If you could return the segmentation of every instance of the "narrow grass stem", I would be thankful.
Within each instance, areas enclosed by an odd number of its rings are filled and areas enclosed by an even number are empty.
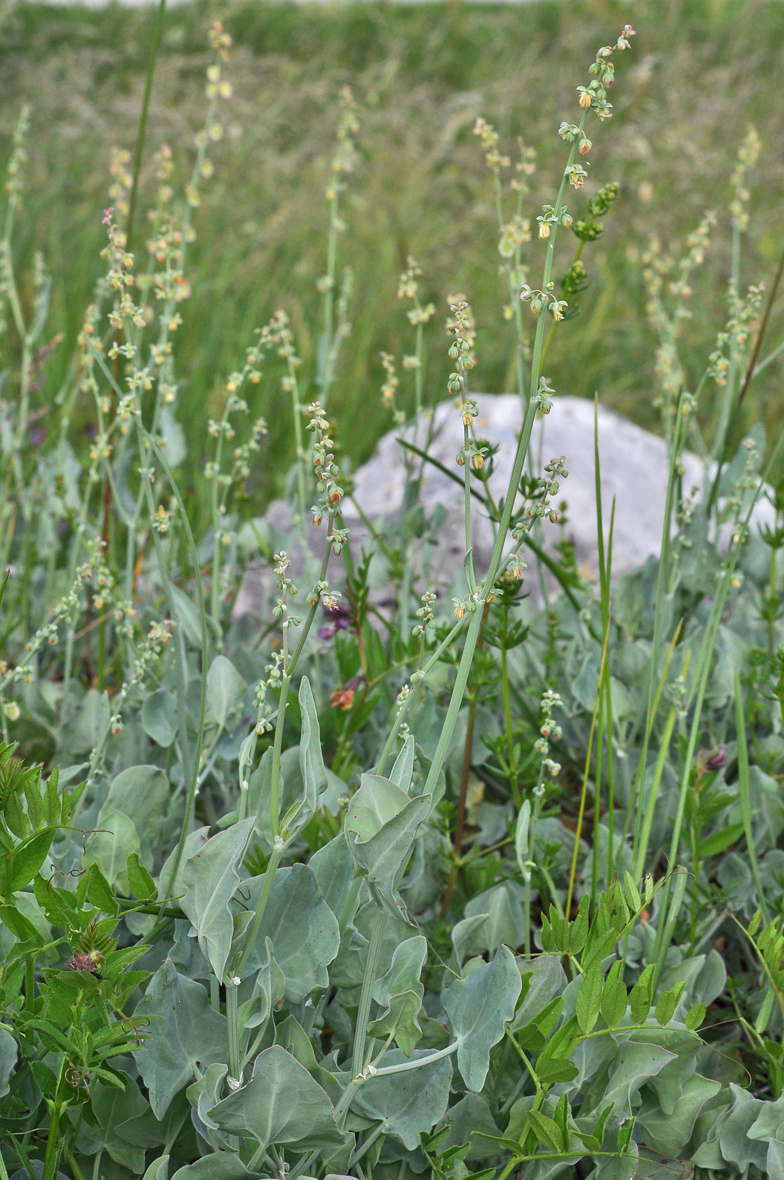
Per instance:
[[[770,918],[761,879],[752,830],[748,749],[746,737],[746,727],[741,680],[737,670],[735,676],[736,727],[737,733],[738,779],[742,818],[750,863],[757,890],[759,906],[765,924],[769,924]]]
[[[635,779],[632,790],[632,805],[627,813],[627,826],[633,810],[635,817],[634,848],[638,845],[643,813],[643,796],[649,746],[660,695],[664,682],[664,675],[660,680],[658,693],[656,689],[656,678],[659,648],[661,637],[663,608],[670,555],[670,527],[676,488],[683,402],[681,398],[673,443],[670,452],[668,480],[663,522],[659,564],[657,574],[656,595],[647,701],[642,743]],[[674,644],[680,628],[672,642]]]
[[[588,784],[590,773],[592,749],[601,697],[601,692],[598,686],[591,720],[582,787],[571,862],[566,902],[564,910],[567,919],[570,914],[576,876],[577,862],[587,795]],[[609,637],[609,624],[605,633],[599,677],[599,686],[602,682],[607,656]]]
[[[645,814],[641,829],[639,841],[633,848],[633,877],[636,883],[641,879],[646,867],[647,854],[659,788],[669,752],[672,733],[677,716],[677,709],[671,708],[659,741],[659,748],[651,784],[647,793]]]

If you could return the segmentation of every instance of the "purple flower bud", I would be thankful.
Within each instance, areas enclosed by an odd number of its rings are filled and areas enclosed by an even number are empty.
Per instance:
[[[728,759],[726,747],[721,747],[706,760],[705,767],[706,771],[718,771],[727,765]]]

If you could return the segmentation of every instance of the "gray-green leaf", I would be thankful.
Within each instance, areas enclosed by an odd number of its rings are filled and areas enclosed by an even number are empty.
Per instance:
[[[84,869],[96,863],[109,883],[123,895],[128,896],[130,892],[130,885],[127,872],[128,857],[133,853],[140,854],[141,847],[134,823],[127,815],[120,811],[112,811],[104,815],[102,811],[98,829],[91,834],[86,843],[86,850],[82,863]]]
[[[226,1059],[227,1019],[210,1008],[207,990],[200,984],[178,973],[171,960],[166,959],[149,983],[145,996],[140,1000],[137,1011],[151,1018],[151,1023],[143,1046],[135,1054],[139,1071],[148,1089],[152,1109],[157,1118],[162,1119],[174,1096],[193,1079],[197,1064],[204,1066]]]
[[[236,709],[241,704],[247,685],[229,659],[219,654],[212,662],[207,673],[207,693],[206,702],[208,719],[216,723],[221,731]]]
[[[362,778],[360,787],[353,797],[346,816],[345,827],[351,852],[358,867],[367,877],[379,900],[390,913],[401,913],[401,906],[397,896],[397,887],[404,871],[418,827],[428,814],[431,806],[431,796],[420,796],[410,799],[400,787],[382,776],[365,774]]]
[[[197,932],[199,944],[218,979],[222,979],[233,935],[233,918],[228,905],[241,879],[236,869],[243,855],[254,821],[252,817],[210,838],[197,853],[188,860],[182,875],[186,892],[180,903]]]
[[[153,868],[154,854],[160,843],[163,819],[168,809],[170,795],[168,779],[160,768],[152,765],[138,765],[129,767],[116,776],[111,785],[108,796],[99,813],[96,828],[108,827],[107,817],[114,812],[121,812],[132,821],[138,835],[140,846],[140,857],[149,869]]]
[[[142,725],[147,735],[160,746],[164,748],[171,746],[176,736],[177,727],[176,701],[173,694],[164,688],[160,688],[145,698],[141,714]]]
[[[0,1098],[4,1097],[9,1091],[9,1078],[17,1059],[17,1048],[15,1038],[4,1028],[0,1026]]]
[[[183,1180],[242,1180],[246,1177],[255,1176],[244,1165],[238,1155],[230,1152],[216,1152],[208,1155],[178,1170],[177,1175]]]
[[[419,1146],[421,1133],[430,1131],[443,1117],[447,1108],[452,1070],[449,1058],[443,1058],[429,1065],[398,1074],[373,1078],[361,1087],[352,1104],[353,1110],[375,1120],[382,1120],[387,1131],[398,1136],[406,1148],[413,1150]],[[384,1066],[398,1064],[407,1060],[399,1050],[391,1050],[384,1056]],[[429,1055],[429,1050],[415,1050],[411,1059]]]
[[[327,967],[336,957],[340,944],[338,921],[324,899],[315,874],[309,865],[300,864],[278,870],[257,935],[246,965],[246,973],[251,973],[266,962],[265,942],[268,938],[273,946],[275,959],[286,978],[286,998],[292,1003],[301,1003],[315,988],[327,988],[329,981]],[[246,903],[251,910],[262,888],[263,876],[244,883],[250,895]]]
[[[386,1038],[393,1034],[403,1052],[409,1058],[422,1033],[417,1018],[424,992],[420,977],[427,953],[427,941],[422,935],[404,941],[396,948],[390,968],[374,985],[373,997],[384,1009],[378,1018],[369,1025],[368,1031],[374,1036]]]
[[[482,1090],[488,1070],[490,1050],[503,1037],[505,1024],[513,1018],[517,999],[521,989],[521,979],[514,956],[507,946],[500,946],[492,962],[476,968],[466,979],[456,981],[444,995],[442,1002],[454,1033],[459,1042],[457,1053],[460,1072],[468,1088],[476,1093]]]
[[[256,1057],[251,1081],[212,1109],[211,1116],[220,1127],[229,1133],[252,1136],[264,1147],[271,1145],[291,1145],[301,1150],[342,1144],[342,1137],[335,1123],[332,1103],[324,1090],[295,1058],[280,1046],[273,1046]]]

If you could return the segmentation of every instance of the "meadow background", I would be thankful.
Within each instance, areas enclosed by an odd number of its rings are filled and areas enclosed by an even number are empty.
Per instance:
[[[380,402],[382,348],[399,356],[412,350],[410,326],[395,291],[409,252],[424,268],[422,295],[439,307],[427,333],[426,399],[445,396],[447,366],[443,321],[448,291],[465,291],[476,311],[479,363],[474,388],[500,393],[515,388],[511,327],[500,318],[506,283],[497,270],[497,233],[491,184],[473,127],[480,113],[496,125],[508,151],[519,135],[538,152],[525,212],[531,216],[552,192],[564,151],[556,127],[571,103],[586,51],[630,18],[638,31],[634,51],[622,63],[611,134],[597,137],[587,191],[617,179],[622,189],[601,241],[584,252],[591,286],[548,360],[548,376],[559,392],[593,397],[656,430],[654,338],[646,322],[641,259],[653,234],[676,247],[709,207],[720,212],[716,241],[696,279],[691,340],[709,344],[724,314],[730,174],[748,124],[754,122],[764,146],[751,178],[752,221],[744,248],[744,282],[771,281],[783,243],[781,125],[784,70],[784,4],[757,0],[547,1],[517,6],[455,3],[408,5],[185,4],[166,13],[148,126],[142,204],[152,191],[151,155],[165,141],[185,164],[204,110],[205,27],[219,15],[236,44],[226,72],[235,88],[223,120],[226,134],[214,151],[216,174],[204,187],[189,275],[195,294],[183,306],[185,326],[176,344],[187,356],[187,412],[182,416],[190,444],[186,479],[200,496],[206,417],[220,407],[222,384],[261,325],[279,305],[290,313],[307,376],[314,373],[320,297],[314,283],[325,267],[327,209],[324,194],[343,84],[351,84],[359,105],[358,165],[346,197],[339,263],[353,267],[352,331],[330,400],[342,444],[353,463],[363,462],[391,421]],[[49,332],[65,335],[49,363],[43,403],[51,401],[67,373],[85,307],[101,268],[110,149],[133,148],[155,9],[6,6],[0,31],[0,149],[5,157],[21,103],[32,103],[29,180],[17,240],[26,249],[42,248],[54,282]],[[278,492],[293,452],[288,412],[276,381],[262,381],[250,410],[268,417],[273,464],[266,463],[252,476],[255,508]],[[757,381],[745,407],[750,422],[761,417],[772,433],[784,410],[776,364]],[[77,411],[77,433],[90,426],[87,399]],[[585,204],[584,194],[570,194],[578,212]],[[766,342],[779,339],[773,322]]]

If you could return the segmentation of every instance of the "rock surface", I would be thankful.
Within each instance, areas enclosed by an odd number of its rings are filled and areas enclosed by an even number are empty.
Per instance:
[[[612,567],[617,574],[631,571],[660,550],[668,474],[666,442],[613,411],[599,405],[598,428],[604,523],[606,540],[613,497],[616,502]],[[539,416],[534,427],[526,470],[540,476],[551,457],[565,456],[568,479],[563,481],[554,503],[566,502],[567,533],[574,546],[578,565],[597,573],[598,544],[595,496],[594,405],[590,400],[565,396],[556,398],[549,416]],[[355,473],[355,497],[371,521],[394,518],[401,510],[405,476],[396,430],[382,437],[372,458]],[[500,446],[489,486],[495,498],[504,493],[510,476],[522,417],[520,400],[516,395],[475,395],[480,414],[474,421],[475,436]],[[431,465],[425,464],[421,500],[428,514],[438,501],[448,509],[447,528],[456,531],[462,558],[462,494],[455,483]],[[462,478],[455,456],[463,444],[463,426],[452,401],[440,402],[434,414],[434,436],[428,453]],[[487,566],[492,548],[492,529],[480,505],[473,505],[474,556],[479,567]],[[684,454],[684,486],[702,485],[703,464],[695,454]],[[349,502],[343,513],[350,527],[361,523],[357,509]],[[428,424],[421,422],[415,437],[412,430],[406,436],[423,448]],[[557,529],[546,523],[544,536],[551,541],[557,538]]]
[[[597,412],[605,542],[608,536],[612,500],[616,500],[612,559],[614,576],[629,572],[660,551],[668,475],[668,462],[665,441],[600,404]],[[568,478],[562,482],[553,504],[566,503],[566,534],[574,547],[577,566],[585,574],[598,574],[598,553],[595,478],[593,401],[560,395],[548,415],[537,417],[526,470],[538,477],[551,457],[565,456]],[[396,429],[383,436],[372,458],[354,473],[354,496],[368,519],[383,530],[398,520],[403,509],[406,469]],[[449,587],[455,570],[462,568],[464,548],[463,494],[460,487],[444,473],[425,462],[420,501],[428,517],[440,502],[447,514],[439,531],[438,560],[440,586]],[[480,411],[474,423],[476,437],[499,446],[489,484],[494,497],[505,494],[523,416],[517,395],[473,395]],[[463,474],[455,459],[463,444],[463,425],[451,399],[436,406],[429,453],[462,480]],[[473,552],[478,573],[487,568],[493,545],[493,529],[481,505],[472,501]],[[706,473],[702,460],[691,452],[683,453],[684,491],[701,487]],[[346,499],[343,513],[356,552],[368,531],[355,504]],[[291,515],[287,503],[275,501],[266,517],[283,534],[289,530]],[[240,611],[262,592],[258,573],[249,577],[237,604]],[[430,424],[424,420],[404,433],[406,438],[424,449]],[[559,540],[559,527],[544,522],[541,535],[548,550]],[[754,513],[755,522],[773,520],[770,505],[762,500]],[[311,528],[309,542],[314,552],[323,553],[323,533]],[[536,578],[529,577],[529,587],[537,599]]]

